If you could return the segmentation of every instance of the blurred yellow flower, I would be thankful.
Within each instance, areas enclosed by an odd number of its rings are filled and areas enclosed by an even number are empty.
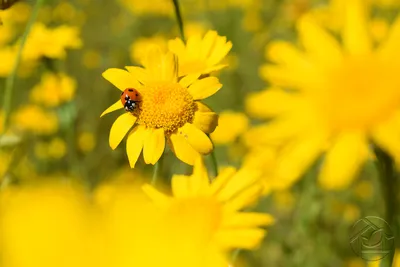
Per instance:
[[[284,179],[275,175],[275,170],[277,162],[276,158],[278,154],[276,149],[272,147],[255,147],[250,149],[245,155],[242,165],[243,167],[248,169],[257,170],[261,172],[261,182],[263,186],[263,194],[269,194],[273,190],[284,190],[289,188],[292,184],[291,180]]]
[[[200,158],[197,159],[192,176],[176,175],[172,177],[172,197],[164,194],[149,185],[144,185],[143,189],[160,209],[163,215],[161,220],[164,228],[161,239],[165,238],[165,243],[161,242],[160,250],[164,250],[161,258],[167,263],[163,266],[175,266],[181,260],[187,260],[187,266],[227,266],[223,254],[237,248],[244,249],[257,249],[266,232],[258,227],[271,225],[275,221],[271,215],[253,212],[241,212],[259,199],[261,191],[261,187],[258,183],[259,176],[257,172],[248,171],[243,169],[237,172],[234,168],[227,168],[210,184],[207,171]],[[175,255],[177,251],[180,258]],[[168,251],[163,248],[169,247]]]
[[[90,69],[94,69],[99,67],[101,63],[102,59],[102,58],[99,52],[95,50],[86,50],[83,55],[82,60],[83,65],[87,68]]]
[[[0,47],[1,47],[6,44],[13,38],[14,34],[14,29],[13,31],[12,27],[1,26],[0,29]]]
[[[199,101],[216,93],[222,86],[217,78],[209,77],[199,80],[199,74],[188,75],[178,81],[176,57],[171,53],[163,54],[159,48],[153,47],[154,49],[148,50],[145,68],[137,67],[126,67],[128,71],[120,69],[109,69],[103,73],[103,77],[109,81],[122,91],[128,88],[136,88],[138,101],[132,112],[127,112],[117,118],[111,128],[109,142],[111,148],[115,149],[133,126],[138,124],[128,135],[126,148],[131,167],[134,167],[142,151],[146,164],[155,164],[163,153],[166,141],[179,159],[188,164],[193,164],[195,159],[202,154],[208,154],[214,149],[211,141],[206,134],[214,131],[217,121],[217,115]],[[124,107],[120,99],[110,107],[100,116]]]
[[[371,26],[371,35],[374,40],[378,42],[380,42],[384,40],[384,38],[386,38],[389,31],[390,27],[389,23],[386,20],[382,19],[374,19],[370,22]]]
[[[228,144],[233,142],[242,134],[248,129],[249,125],[249,121],[246,115],[240,112],[236,112],[228,110],[220,113],[218,123],[218,125],[213,133],[210,135],[215,144]]]
[[[0,20],[6,27],[11,26],[16,26],[13,24],[20,24],[26,22],[30,14],[31,8],[31,6],[27,3],[22,1],[18,1],[20,2],[15,3],[12,7],[5,10],[0,10]]]
[[[96,144],[96,140],[95,135],[91,132],[87,132],[87,131],[79,134],[78,139],[78,146],[80,150],[81,151],[86,153],[92,151],[94,148]]]
[[[155,35],[151,37],[142,37],[135,40],[132,44],[130,48],[130,55],[132,62],[143,64],[145,64],[144,60],[146,59],[147,51],[151,46],[155,45],[159,47],[163,52],[167,51],[167,39],[164,37],[160,35]]]
[[[362,200],[371,199],[374,193],[374,187],[370,180],[364,180],[359,182],[354,186],[354,187],[353,191],[356,197],[357,197]]]
[[[45,185],[20,188],[9,188],[0,194],[0,209],[1,213],[0,222],[0,245],[2,249],[2,262],[4,266],[23,267],[33,267],[42,266],[46,267],[55,266],[65,267],[70,266],[91,266],[92,262],[87,261],[86,250],[89,246],[88,239],[91,229],[86,223],[89,217],[85,199],[82,193],[68,186],[54,185]]]
[[[174,11],[173,6],[171,1],[159,0],[153,1],[131,0],[120,0],[118,1],[130,10],[133,14],[138,15],[161,15],[172,16]]]
[[[232,48],[232,44],[230,41],[226,42],[226,37],[221,36],[220,37],[216,31],[208,31],[202,39],[200,35],[194,35],[189,37],[186,45],[181,39],[177,38],[168,42],[168,46],[169,50],[178,56],[179,68],[179,77],[191,74],[207,74],[222,69],[228,65],[219,63],[221,62]]]
[[[186,37],[194,36],[203,35],[206,33],[207,26],[203,23],[201,22],[191,21],[187,21],[189,22],[185,22],[184,33]]]
[[[58,137],[56,137],[51,140],[48,145],[48,154],[51,158],[58,159],[59,159],[65,156],[67,151],[67,147],[65,141],[62,139]]]
[[[32,89],[30,93],[30,100],[34,103],[43,105],[47,107],[53,107],[58,106],[65,102],[72,100],[75,94],[76,88],[76,81],[70,77],[63,73],[44,73],[41,78],[41,82]]]
[[[47,57],[53,59],[64,59],[66,56],[66,49],[77,49],[81,47],[82,43],[79,37],[79,29],[75,27],[64,25],[51,29],[40,23],[34,24],[25,44],[22,55],[24,60],[36,60],[42,57]]]
[[[400,16],[393,25],[388,38],[376,48],[373,47],[367,21],[367,11],[363,0],[348,0],[345,5],[344,24],[341,34],[342,45],[330,33],[325,30],[311,17],[306,15],[299,20],[297,24],[300,38],[304,51],[286,42],[274,42],[267,48],[267,57],[277,65],[267,64],[260,69],[261,75],[276,87],[252,96],[248,99],[247,106],[251,112],[265,118],[276,118],[272,123],[255,127],[248,137],[264,144],[274,144],[282,146],[276,169],[279,179],[296,181],[325,151],[326,155],[319,176],[321,185],[329,189],[339,189],[347,187],[351,182],[364,162],[370,158],[369,143],[375,142],[394,157],[399,159],[400,143],[400,115],[399,111],[400,90],[400,80],[397,73],[400,66],[398,47],[400,40]],[[278,87],[292,89],[287,91]]]
[[[45,111],[45,110],[35,105],[26,105],[16,111],[12,118],[13,126],[22,130],[27,131],[34,132],[32,133],[43,135],[47,135],[55,133],[58,129],[58,118],[56,114],[49,111]]]
[[[0,56],[1,60],[0,69],[0,77],[6,77],[10,74],[15,62],[16,55],[16,51],[14,48],[10,47],[0,47]]]
[[[73,22],[77,15],[77,11],[75,7],[70,3],[66,1],[61,1],[52,11],[52,18],[54,21],[63,22]]]

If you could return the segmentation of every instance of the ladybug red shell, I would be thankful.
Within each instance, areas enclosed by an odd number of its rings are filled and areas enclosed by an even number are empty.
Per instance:
[[[123,105],[126,111],[131,112],[135,109],[136,106],[139,101],[140,94],[139,93],[136,89],[132,88],[126,88],[121,94],[121,102]]]

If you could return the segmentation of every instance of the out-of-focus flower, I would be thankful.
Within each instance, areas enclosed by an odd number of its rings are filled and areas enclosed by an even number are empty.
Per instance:
[[[149,1],[135,0],[119,0],[119,2],[129,9],[133,14],[138,15],[157,15],[172,16],[174,11],[173,6],[171,1],[168,1],[160,0],[156,2]]]
[[[13,126],[22,130],[27,131],[34,132],[32,133],[43,135],[47,135],[55,133],[58,129],[58,119],[57,115],[49,111],[46,111],[38,106],[34,105],[26,105],[16,111],[12,118]]]
[[[1,47],[0,50],[0,56],[1,60],[0,69],[0,77],[6,77],[10,74],[15,62],[16,54],[16,50],[12,47]]]
[[[6,44],[13,38],[14,34],[14,32],[11,27],[7,27],[3,26],[1,27],[0,28],[0,47]]]
[[[87,203],[82,192],[67,186],[55,185],[37,186],[7,189],[0,194],[0,208],[1,212],[0,223],[0,243],[2,251],[2,262],[5,266],[26,267],[49,266],[90,266],[92,262],[87,261],[86,249],[91,248],[88,242],[91,229],[88,224],[89,213],[84,203]]]
[[[82,60],[83,65],[87,68],[90,69],[94,69],[99,67],[101,63],[102,59],[100,54],[98,51],[94,50],[86,50],[83,55]]]
[[[357,197],[362,200],[371,199],[374,193],[374,187],[371,181],[365,180],[358,182],[354,187],[353,191],[356,197]]]
[[[133,126],[138,124],[128,135],[126,148],[131,167],[134,167],[142,151],[146,164],[155,164],[161,156],[164,150],[166,141],[179,159],[188,164],[192,165],[197,157],[202,154],[208,154],[214,149],[211,141],[206,134],[214,131],[217,123],[217,115],[199,101],[216,93],[222,86],[217,78],[211,77],[199,79],[199,74],[188,75],[178,81],[176,57],[170,52],[163,54],[159,48],[155,47],[151,50],[148,50],[145,68],[137,67],[127,67],[127,71],[119,69],[109,69],[103,73],[103,77],[109,81],[122,91],[128,88],[136,88],[138,101],[132,112],[127,112],[117,118],[111,128],[109,142],[111,148],[115,149]],[[103,112],[102,116],[110,112],[124,108],[120,99]]]
[[[62,139],[58,137],[56,137],[51,140],[48,145],[48,154],[51,158],[58,159],[64,157],[67,151],[67,147],[65,141]]]
[[[20,24],[26,22],[29,16],[31,10],[31,6],[29,4],[22,1],[20,1],[16,3],[11,7],[5,10],[0,10],[0,20],[3,24],[3,25],[7,27],[10,26],[14,26],[14,24]]]
[[[370,22],[371,24],[371,35],[373,39],[377,42],[380,42],[384,40],[389,32],[390,26],[388,22],[386,20],[382,19],[375,19]]]
[[[299,35],[304,51],[287,42],[274,42],[267,48],[267,56],[275,65],[268,64],[261,68],[261,75],[275,86],[292,89],[288,91],[276,87],[255,95],[248,99],[247,106],[252,113],[265,118],[275,118],[272,123],[255,127],[248,138],[254,138],[254,144],[274,144],[282,147],[276,169],[279,179],[296,181],[325,151],[326,155],[319,176],[321,185],[329,189],[339,189],[347,187],[357,174],[360,168],[371,155],[369,145],[371,140],[396,158],[400,158],[400,143],[398,136],[400,132],[399,94],[400,80],[397,74],[400,63],[400,55],[397,48],[400,41],[400,16],[393,25],[387,39],[376,48],[373,47],[367,21],[365,2],[360,0],[348,0],[345,5],[344,22],[341,33],[342,44],[337,41],[335,37],[321,27],[312,16],[307,15],[298,21]]]
[[[96,144],[96,140],[95,135],[91,132],[85,131],[87,132],[82,132],[78,137],[78,146],[80,150],[81,151],[86,153],[92,151],[94,148]]]
[[[202,39],[200,35],[194,35],[189,37],[186,45],[181,39],[177,38],[168,42],[169,50],[178,56],[179,70],[179,76],[184,76],[190,74],[207,74],[222,69],[228,65],[219,63],[221,62],[232,48],[232,44],[230,41],[226,42],[226,37],[221,36],[220,37],[216,31],[208,31]]]
[[[48,107],[53,107],[58,106],[62,104],[71,100],[75,94],[76,88],[76,81],[70,77],[63,73],[46,73],[42,75],[41,82],[32,89],[30,94],[30,98],[32,102],[37,104],[41,104]]]
[[[218,125],[215,130],[211,135],[211,137],[215,144],[228,144],[233,142],[242,134],[248,129],[249,125],[249,121],[246,115],[240,112],[228,111],[230,110],[221,112],[219,116]]]
[[[144,37],[136,39],[132,44],[130,48],[130,55],[132,62],[138,63],[145,64],[145,60],[147,56],[147,50],[154,45],[158,46],[163,52],[167,51],[167,39],[164,37],[160,35],[155,35],[151,37]]]
[[[70,3],[66,1],[61,1],[52,11],[52,18],[54,21],[63,22],[73,22],[75,19],[77,15],[77,11],[75,7]]]
[[[186,37],[195,36],[201,36],[205,34],[207,28],[205,24],[200,22],[192,21],[187,21],[189,22],[185,22],[184,32]]]
[[[159,208],[163,214],[162,219],[164,232],[162,231],[159,244],[155,244],[156,250],[160,250],[166,266],[185,266],[179,262],[186,261],[187,266],[227,266],[223,254],[236,248],[245,249],[254,249],[259,245],[265,234],[264,230],[258,227],[271,225],[275,221],[271,215],[252,212],[244,212],[240,211],[257,201],[260,196],[261,188],[258,182],[259,177],[258,173],[245,170],[236,171],[232,168],[227,168],[210,184],[207,170],[199,158],[194,167],[194,171],[191,176],[177,175],[172,178],[172,197],[164,194],[149,185],[144,185],[143,189]],[[164,247],[170,248],[167,252]]]
[[[79,29],[75,27],[64,25],[51,29],[40,23],[34,24],[25,44],[22,55],[24,60],[36,60],[45,57],[53,59],[64,59],[66,56],[66,49],[77,49],[81,47],[82,43],[79,37]]]
[[[277,150],[272,147],[256,147],[247,152],[243,160],[243,167],[249,169],[258,170],[262,173],[261,178],[261,182],[263,186],[263,194],[269,194],[273,190],[281,190],[288,189],[292,185],[291,180],[286,180],[276,176],[275,174],[275,170],[277,162],[276,158],[277,156]]]

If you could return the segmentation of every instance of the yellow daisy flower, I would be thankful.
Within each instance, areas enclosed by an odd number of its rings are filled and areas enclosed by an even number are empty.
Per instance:
[[[178,80],[175,56],[169,52],[164,55],[158,47],[148,50],[144,68],[138,67],[126,67],[128,71],[117,69],[109,69],[103,73],[103,77],[112,83],[122,91],[128,88],[135,88],[138,92],[139,101],[132,112],[126,112],[117,119],[112,126],[110,133],[109,143],[112,149],[116,148],[124,137],[133,126],[137,124],[128,135],[126,149],[131,167],[134,168],[142,149],[145,164],[155,164],[162,155],[166,141],[179,159],[188,164],[193,165],[195,159],[202,154],[209,154],[213,149],[213,145],[206,134],[214,131],[217,123],[217,114],[213,112],[206,106],[199,101],[216,93],[222,86],[217,78],[209,77],[199,80],[199,74],[189,75]],[[122,102],[119,100],[103,112],[101,116],[115,110],[123,108]]]
[[[74,97],[76,89],[76,81],[72,78],[68,76],[64,73],[46,73],[42,75],[40,84],[36,85],[30,92],[30,100],[35,103],[39,104],[43,104],[44,106],[51,107],[59,106],[63,103],[70,101]]]
[[[51,29],[46,27],[43,23],[39,23],[34,24],[25,44],[23,51],[22,56],[24,60],[36,60],[42,57],[46,57],[54,59],[62,59],[66,57],[66,49],[77,49],[82,46],[82,42],[79,37],[79,29],[75,27],[64,25]]]
[[[232,143],[242,134],[248,129],[249,125],[249,120],[245,114],[239,112],[235,112],[230,110],[227,110],[220,113],[218,125],[215,130],[210,136],[214,143],[224,145]]]
[[[58,129],[58,123],[59,121],[57,116],[54,112],[45,110],[35,105],[25,105],[14,113],[12,117],[12,121],[13,127],[17,128],[21,130],[31,132],[40,135],[50,135],[55,133]]]
[[[250,113],[267,118],[276,118],[272,123],[255,128],[249,134],[248,138],[261,143],[282,145],[282,149],[276,172],[282,179],[295,180],[311,166],[322,153],[326,153],[319,180],[326,188],[342,188],[347,186],[370,155],[369,145],[372,141],[380,146],[396,158],[400,157],[400,85],[398,70],[400,66],[400,54],[398,50],[400,42],[400,16],[394,23],[387,38],[377,47],[373,47],[369,31],[367,11],[362,0],[348,0],[345,4],[343,27],[341,33],[341,43],[310,16],[303,16],[297,23],[300,40],[304,50],[300,50],[290,43],[281,41],[272,43],[267,50],[267,57],[276,64],[267,64],[260,69],[261,75],[276,87],[251,96],[246,103]],[[291,89],[290,91],[281,88]]]
[[[226,64],[222,64],[220,63],[232,48],[232,44],[230,41],[226,42],[226,37],[219,36],[216,31],[208,31],[202,39],[200,35],[193,35],[189,37],[186,44],[179,38],[177,38],[168,42],[169,50],[176,54],[179,60],[179,77],[191,74],[207,74],[221,69],[227,66]]]
[[[258,227],[271,225],[275,221],[271,215],[252,212],[241,212],[259,199],[262,188],[258,182],[259,174],[244,169],[237,171],[233,168],[226,168],[215,180],[210,183],[207,171],[199,157],[195,164],[192,176],[176,175],[172,177],[172,197],[164,194],[147,184],[143,186],[143,190],[153,201],[159,207],[164,228],[165,240],[169,241],[169,251],[179,251],[181,255],[187,255],[195,250],[198,256],[204,253],[200,258],[191,258],[197,266],[228,266],[220,256],[236,248],[245,249],[257,249],[266,232]],[[209,263],[221,262],[221,265],[213,265]],[[193,266],[191,263],[187,265]]]

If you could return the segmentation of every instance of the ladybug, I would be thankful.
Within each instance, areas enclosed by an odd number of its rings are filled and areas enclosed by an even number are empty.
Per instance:
[[[138,101],[139,103],[139,94],[137,90],[133,88],[127,88],[121,93],[121,97],[120,98],[123,105],[126,111],[131,112],[134,110],[137,104]]]

